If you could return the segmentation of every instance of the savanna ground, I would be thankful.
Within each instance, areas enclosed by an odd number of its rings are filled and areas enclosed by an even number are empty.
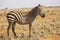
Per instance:
[[[0,9],[0,40],[60,40],[60,7],[44,7],[44,11],[46,16],[44,17],[46,18],[42,18],[39,16],[37,16],[35,20],[32,24],[32,29],[31,38],[28,37],[29,35],[28,36],[29,32],[29,25],[28,24],[26,25],[22,25],[16,24],[15,31],[18,37],[19,38],[14,38],[14,36],[10,28],[10,37],[8,39],[6,30],[8,26],[7,18],[6,20],[6,14],[10,11],[12,10],[15,11],[27,12],[31,10],[31,8],[27,8],[15,9],[6,9],[8,8],[4,9]]]

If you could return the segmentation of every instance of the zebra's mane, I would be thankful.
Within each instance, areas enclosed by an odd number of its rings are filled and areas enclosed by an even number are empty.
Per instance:
[[[30,16],[36,15],[38,8],[38,6],[34,7],[31,11],[29,11],[27,15]]]
[[[31,13],[35,13],[38,8],[38,6],[34,7],[30,12]]]

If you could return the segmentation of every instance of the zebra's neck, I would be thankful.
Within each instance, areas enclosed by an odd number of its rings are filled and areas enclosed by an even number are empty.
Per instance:
[[[34,13],[29,13],[29,17],[30,16],[34,18],[38,15]]]

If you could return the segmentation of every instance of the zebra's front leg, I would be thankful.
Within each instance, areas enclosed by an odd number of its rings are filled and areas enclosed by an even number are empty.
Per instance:
[[[31,28],[32,24],[30,22],[29,27],[29,39],[31,36]]]
[[[15,26],[16,22],[15,21],[12,25],[12,31],[14,35],[15,38],[17,38],[16,34],[14,30],[15,30]]]

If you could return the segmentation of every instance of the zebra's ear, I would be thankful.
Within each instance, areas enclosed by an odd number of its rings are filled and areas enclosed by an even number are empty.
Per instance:
[[[40,4],[37,6],[42,6]]]

